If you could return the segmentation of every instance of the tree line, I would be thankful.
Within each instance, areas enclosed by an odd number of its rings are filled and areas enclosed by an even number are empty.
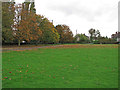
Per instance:
[[[33,2],[28,2],[25,0],[25,2],[21,4],[17,4],[13,1],[15,0],[11,0],[10,2],[3,2],[2,5],[2,43],[5,44],[16,43],[20,46],[23,41],[27,42],[25,43],[42,44],[48,44],[65,43],[88,43],[92,42],[97,43],[102,43],[106,42],[109,43],[113,43],[115,40],[106,37],[102,37],[99,30],[91,29],[89,31],[90,37],[84,34],[78,34],[74,36],[73,35],[72,30],[71,32],[70,27],[64,24],[62,25],[59,24],[59,25],[54,26],[52,22],[51,22],[45,17],[41,15],[36,14],[35,3]]]

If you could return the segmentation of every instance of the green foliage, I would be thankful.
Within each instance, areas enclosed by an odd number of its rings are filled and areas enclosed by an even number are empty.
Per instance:
[[[98,39],[99,43],[106,44],[112,44],[117,42],[115,41],[117,40],[106,37],[101,37]]]
[[[89,38],[84,34],[77,34],[74,38],[76,43],[88,43],[89,42]]]
[[[101,37],[100,31],[98,30],[96,30],[92,28],[89,30],[90,38],[91,43],[92,42],[98,40],[99,37]]]
[[[14,22],[13,20],[14,18],[15,13],[14,9],[15,11],[14,4],[13,2],[3,2],[2,5],[2,42],[4,43],[8,43],[13,42],[13,30],[12,26]]]
[[[99,44],[101,43],[97,40],[93,41],[94,44]]]
[[[7,28],[3,28],[2,31],[2,41],[3,45],[5,43],[12,43],[14,39],[13,35],[13,31],[12,30]]]
[[[44,17],[39,15],[38,18],[39,27],[42,31],[42,35],[41,42],[46,44],[51,43],[58,43],[59,41],[59,35],[56,29],[55,29],[53,24],[46,18],[44,18]]]

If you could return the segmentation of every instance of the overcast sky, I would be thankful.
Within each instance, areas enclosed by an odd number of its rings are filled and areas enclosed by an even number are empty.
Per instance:
[[[100,30],[102,36],[106,36],[111,37],[111,34],[116,33],[114,32],[118,31],[118,1],[120,0],[35,0],[35,5],[37,13],[38,14],[44,15],[46,17],[50,20],[53,20],[53,23],[55,26],[59,24],[65,24],[69,26],[75,36],[76,32],[76,29],[78,33],[86,33],[84,34],[88,35],[88,31],[91,27],[92,28]],[[23,1],[25,0],[20,0]]]

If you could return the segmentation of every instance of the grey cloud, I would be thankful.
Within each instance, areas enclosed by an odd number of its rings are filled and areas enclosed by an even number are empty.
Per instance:
[[[71,15],[77,15],[77,16],[85,18],[91,21],[92,20],[94,20],[94,13],[92,12],[93,11],[85,7],[81,6],[77,7],[77,5],[73,4],[74,5],[70,5],[62,6],[64,5],[56,6],[50,6],[48,7],[49,9],[59,11],[65,14],[67,17]]]
[[[70,3],[69,5],[69,3],[66,5],[59,5],[61,4],[57,5],[59,4],[55,5],[56,4],[52,5],[49,5],[48,7],[49,9],[59,11],[63,13],[68,17],[71,15],[76,15],[76,16],[84,18],[88,20],[89,21],[95,21],[95,18],[103,15],[109,12],[111,12],[111,10],[112,10],[110,6],[104,6],[98,7],[93,6],[92,8],[94,7],[96,9],[94,10],[90,8],[91,7],[84,6],[81,4],[77,2],[73,2],[75,3]]]

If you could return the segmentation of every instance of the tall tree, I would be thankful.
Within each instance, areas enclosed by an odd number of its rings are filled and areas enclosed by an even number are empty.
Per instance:
[[[39,26],[43,33],[42,36],[41,41],[42,39],[42,43],[47,43],[45,44],[52,43],[58,43],[59,41],[59,35],[57,31],[54,27],[53,23],[51,23],[48,19],[43,17],[43,16],[38,15],[38,18]]]
[[[73,41],[73,34],[69,27],[70,26],[64,25],[58,25],[54,28],[56,28],[58,33],[59,33],[60,37],[60,43],[72,43]]]
[[[12,26],[14,22],[15,9],[14,4],[15,4],[13,0],[10,2],[3,2],[2,5],[2,42],[4,43],[8,43],[12,42],[14,38],[13,37],[13,30]]]
[[[36,13],[35,4],[34,2],[31,2],[30,11],[33,11],[31,12]]]
[[[92,28],[89,30],[90,37],[90,41],[93,42],[93,40],[99,40],[97,39],[101,37],[101,35],[99,30],[96,30]]]
[[[96,30],[92,28],[89,30],[90,38],[91,43],[93,40],[94,35],[95,31]]]
[[[35,14],[36,14],[35,3],[34,5],[34,0],[25,0],[24,4],[23,2],[21,6],[22,9],[17,12],[24,12],[25,10],[26,13],[20,16],[21,20],[23,19],[27,19],[26,18],[29,14],[31,12]],[[24,15],[24,16],[23,17],[23,15]]]
[[[15,31],[15,36],[18,41],[18,45],[20,46],[21,41],[26,40],[24,41],[30,42],[32,40],[36,40],[41,36],[42,32],[38,26],[37,19],[37,15],[36,14],[32,12],[28,12],[27,10],[23,8],[23,3],[22,5],[18,5],[17,9],[16,20],[15,25],[14,25],[16,30]],[[21,17],[22,15],[22,19]]]
[[[35,13],[36,13],[35,5],[34,0],[28,0],[30,1],[26,0],[25,1],[23,4],[23,9],[27,11],[29,11]]]
[[[101,36],[100,31],[99,30],[95,30],[94,37],[93,36],[94,40],[98,40]]]

